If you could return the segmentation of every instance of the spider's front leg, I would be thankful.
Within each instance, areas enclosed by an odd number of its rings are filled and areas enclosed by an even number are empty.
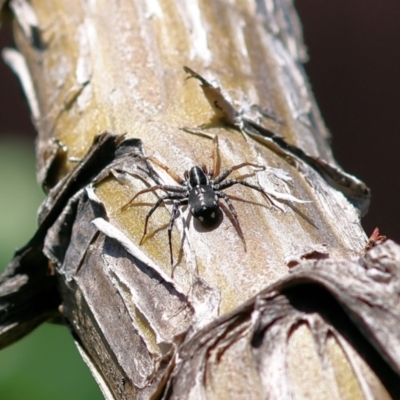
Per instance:
[[[151,192],[155,191],[159,189],[164,191],[167,192],[184,193],[188,190],[187,189],[183,187],[172,186],[168,185],[156,185],[149,188],[145,189],[144,189],[138,192],[130,199],[128,203],[127,203],[123,206],[121,208],[122,211],[126,210],[133,202],[138,196],[144,193]]]
[[[262,166],[257,164],[246,162],[239,164],[228,169],[224,171],[218,176],[214,179],[214,184],[217,185],[219,184],[227,178],[232,172],[240,169],[247,166],[251,166],[257,168],[265,169],[265,166]],[[217,190],[221,190],[223,189],[219,189]]]
[[[156,158],[152,156],[147,156],[149,157],[146,157],[142,160],[150,160],[154,164],[166,171],[177,183],[181,185],[184,184],[184,180],[175,172],[169,167],[164,164]]]

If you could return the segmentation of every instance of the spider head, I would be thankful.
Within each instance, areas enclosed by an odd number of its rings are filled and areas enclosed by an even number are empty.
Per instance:
[[[190,189],[197,187],[195,186],[203,185],[207,186],[210,184],[210,180],[208,176],[203,170],[203,169],[197,166],[191,168],[188,174],[188,185]]]

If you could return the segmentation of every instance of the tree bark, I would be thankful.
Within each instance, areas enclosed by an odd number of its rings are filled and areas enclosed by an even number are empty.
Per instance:
[[[280,398],[390,398],[399,393],[400,347],[398,294],[400,249],[377,234],[369,243],[359,221],[369,206],[369,191],[363,182],[341,170],[330,153],[329,138],[301,65],[306,59],[299,21],[290,0],[240,1],[85,1],[11,0],[10,5],[15,17],[15,38],[19,50],[5,50],[2,55],[20,77],[37,129],[38,180],[49,193],[39,213],[39,228],[33,239],[18,252],[0,281],[1,321],[0,344],[3,348],[47,320],[61,320],[69,326],[82,355],[107,399],[156,398]],[[159,162],[181,177],[193,166],[213,165],[213,142],[208,138],[217,135],[220,148],[216,160],[223,170],[247,162],[263,167],[241,169],[245,180],[267,192],[271,202],[253,189],[238,184],[225,191],[234,201],[237,219],[223,200],[218,225],[209,229],[190,216],[189,207],[180,207],[172,233],[173,266],[166,232],[173,208],[169,201],[149,218],[148,235],[141,245],[147,213],[163,191],[145,193],[128,207],[124,207],[136,193],[156,184],[179,185]]]

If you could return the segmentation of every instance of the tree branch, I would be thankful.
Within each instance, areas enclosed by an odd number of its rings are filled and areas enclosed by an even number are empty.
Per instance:
[[[301,65],[305,58],[300,26],[290,0],[234,3],[220,0],[211,2],[80,2],[10,1],[16,19],[15,36],[20,53],[5,52],[5,57],[20,77],[38,130],[38,178],[49,194],[40,212],[38,233],[16,257],[2,279],[3,306],[0,339],[5,346],[50,316],[62,317],[73,333],[77,344],[106,398],[291,398],[360,396],[381,398],[398,393],[399,360],[397,326],[399,314],[395,298],[398,286],[398,247],[391,242],[368,244],[359,220],[369,205],[369,190],[363,182],[341,170],[332,157],[327,134]],[[219,155],[222,170],[244,163],[263,166],[260,171],[242,169],[248,183],[264,190],[278,207],[268,207],[259,191],[236,184],[225,192],[233,199],[242,198],[235,206],[243,237],[227,211],[212,229],[190,216],[189,207],[180,207],[172,234],[172,249],[177,263],[171,266],[167,231],[172,204],[158,209],[149,221],[149,237],[140,245],[148,209],[157,201],[157,191],[145,193],[127,209],[123,207],[136,193],[155,184],[177,185],[167,168],[184,178],[184,170],[214,162],[211,140],[219,135]],[[21,268],[26,279],[12,291],[22,305],[27,303],[23,293],[33,285],[35,294],[53,299],[42,309],[33,301],[29,313],[19,313],[13,333],[5,289]],[[47,277],[49,260],[56,276]]]

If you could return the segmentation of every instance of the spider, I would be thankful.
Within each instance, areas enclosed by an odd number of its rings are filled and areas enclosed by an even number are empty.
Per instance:
[[[140,191],[133,196],[120,210],[125,210],[133,203],[136,198],[142,194],[159,190],[165,191],[165,195],[161,196],[148,212],[146,216],[143,235],[140,242],[140,246],[143,243],[147,232],[148,222],[151,216],[161,204],[167,200],[172,200],[173,204],[171,216],[168,226],[168,235],[171,265],[173,265],[173,259],[172,242],[171,238],[174,222],[178,215],[178,208],[183,205],[188,205],[190,211],[194,218],[198,219],[203,225],[210,226],[214,226],[218,222],[219,200],[223,199],[226,203],[235,223],[240,237],[244,240],[238,217],[235,209],[229,197],[223,190],[228,188],[234,185],[239,184],[261,192],[266,199],[273,205],[274,203],[266,192],[259,186],[249,183],[242,179],[226,179],[232,172],[247,166],[265,169],[265,167],[260,165],[247,162],[236,165],[218,174],[218,136],[214,136],[213,143],[212,154],[213,166],[209,171],[205,165],[201,167],[197,166],[192,167],[189,171],[185,171],[183,179],[168,167],[155,158],[150,156],[142,159],[151,161],[156,165],[163,169],[177,182],[179,186],[174,186],[161,184],[150,187]]]

